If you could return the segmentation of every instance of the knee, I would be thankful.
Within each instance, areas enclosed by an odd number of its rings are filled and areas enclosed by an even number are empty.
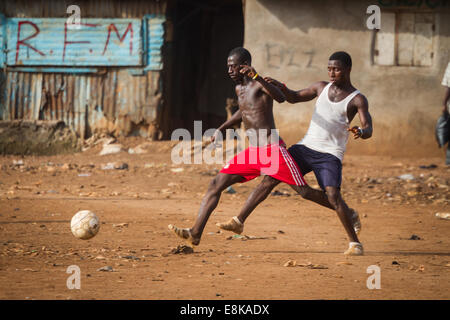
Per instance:
[[[273,178],[269,177],[264,179],[259,186],[259,190],[262,192],[266,193],[270,193],[275,186],[278,185],[279,181]]]
[[[308,186],[298,186],[300,187],[296,188],[297,193],[303,198],[306,199],[308,199],[309,195],[310,195],[309,188]]]
[[[222,192],[224,188],[223,189],[222,184],[218,178],[219,177],[215,177],[210,183],[208,189],[208,193],[211,194],[218,194]]]
[[[327,190],[327,194],[328,200],[333,207],[336,208],[337,208],[338,204],[339,194],[337,191],[331,191]]]

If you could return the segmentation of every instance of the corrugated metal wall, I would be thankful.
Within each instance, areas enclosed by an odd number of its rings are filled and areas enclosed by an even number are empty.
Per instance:
[[[3,120],[25,119],[30,120],[63,120],[75,130],[83,139],[96,131],[105,131],[120,135],[138,134],[144,136],[151,135],[154,139],[158,134],[159,121],[162,105],[161,71],[149,71],[143,75],[132,75],[127,68],[103,68],[100,73],[92,74],[47,73],[7,71],[3,73],[0,85],[3,93],[0,97],[0,115]],[[5,0],[0,5],[0,10],[7,18],[16,17],[67,17],[66,8],[74,3],[81,8],[81,18],[142,18],[147,14],[165,14],[166,1],[117,1],[113,0],[77,1],[44,0],[40,1],[16,1]]]
[[[68,17],[67,8],[71,5],[78,5],[81,9],[81,18],[142,18],[144,14],[166,14],[166,0],[75,0],[77,1],[69,0],[16,0],[12,1],[8,0],[3,0],[0,4],[0,11],[8,17]]]

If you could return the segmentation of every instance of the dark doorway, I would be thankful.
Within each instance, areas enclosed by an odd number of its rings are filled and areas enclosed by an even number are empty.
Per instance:
[[[203,132],[210,128],[216,128],[226,120],[227,115],[225,109],[227,98],[235,98],[233,82],[228,77],[226,64],[229,51],[235,47],[243,45],[244,31],[243,4],[241,0],[173,0],[168,7],[168,17],[172,26],[173,35],[168,49],[169,65],[165,64],[165,99],[164,126],[168,129],[165,137],[169,139],[172,131],[177,128],[186,128],[193,134],[194,120],[201,120]]]

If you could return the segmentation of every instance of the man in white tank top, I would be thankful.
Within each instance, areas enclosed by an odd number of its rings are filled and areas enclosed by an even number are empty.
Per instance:
[[[363,247],[357,236],[361,227],[357,212],[349,208],[342,198],[340,191],[342,176],[342,162],[345,151],[349,133],[352,132],[355,139],[369,139],[372,135],[372,121],[368,109],[368,101],[357,89],[352,86],[350,79],[351,66],[352,66],[351,58],[346,52],[336,52],[330,56],[328,64],[328,71],[330,82],[322,81],[314,83],[307,88],[297,91],[290,90],[283,83],[271,78],[264,78],[268,82],[278,86],[285,95],[288,102],[295,103],[309,101],[317,97],[316,107],[308,130],[304,138],[287,150],[298,165],[303,175],[313,171],[321,188],[325,193],[329,203],[318,201],[316,193],[310,191],[310,187],[303,187],[299,192],[304,198],[311,200],[336,211],[345,229],[350,241],[349,247],[343,254],[350,255],[363,255]],[[243,224],[246,219],[257,205],[262,202],[275,186],[281,183],[267,175],[258,187],[252,192],[237,219]],[[357,113],[361,123],[361,127],[348,127]],[[218,224],[219,228],[224,224]]]

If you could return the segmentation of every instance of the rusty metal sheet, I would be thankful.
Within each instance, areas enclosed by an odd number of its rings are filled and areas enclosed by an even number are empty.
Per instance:
[[[162,101],[161,74],[157,71],[153,71],[141,76],[131,76],[125,68],[119,70],[113,70],[101,75],[80,75],[40,73],[7,72],[5,94],[5,100],[1,104],[3,120],[62,120],[83,138],[89,136],[93,133],[103,131],[112,132],[118,135],[125,135],[132,134],[135,126],[148,125],[157,120],[158,114]],[[139,134],[145,136],[145,131]]]

